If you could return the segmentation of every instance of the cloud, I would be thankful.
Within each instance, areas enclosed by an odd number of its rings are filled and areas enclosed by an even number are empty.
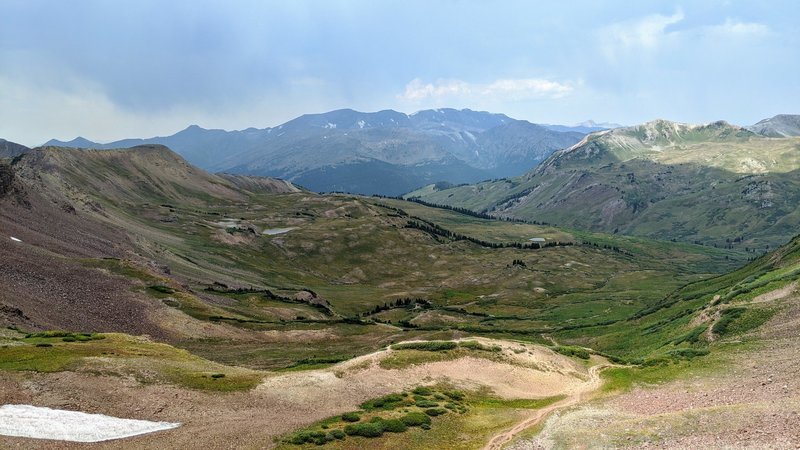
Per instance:
[[[469,100],[491,99],[496,100],[522,100],[544,98],[550,99],[563,97],[571,93],[574,88],[572,82],[562,83],[545,79],[535,78],[513,79],[499,79],[487,84],[470,83],[456,79],[438,80],[434,83],[424,83],[420,78],[415,78],[405,86],[404,93],[397,95],[399,99],[411,102],[419,102],[427,100],[452,100],[456,99]]]
[[[708,33],[714,35],[718,35],[733,37],[762,37],[771,34],[771,29],[767,26],[763,24],[754,22],[740,22],[727,18],[723,24],[711,26],[707,28]]]
[[[668,16],[659,14],[650,15],[631,21],[620,22],[604,27],[600,31],[603,52],[607,58],[614,60],[622,53],[630,53],[655,50],[677,33],[666,30],[669,26],[681,22],[684,18],[683,10],[678,10],[673,14]]]

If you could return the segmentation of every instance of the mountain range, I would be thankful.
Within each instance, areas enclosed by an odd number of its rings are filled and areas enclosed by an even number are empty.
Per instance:
[[[583,229],[687,241],[719,246],[738,246],[752,250],[779,245],[795,234],[800,224],[800,214],[795,206],[800,203],[800,137],[767,137],[752,130],[773,136],[775,128],[791,135],[791,129],[775,126],[787,124],[786,116],[779,116],[747,129],[720,121],[702,125],[690,125],[662,120],[590,134],[576,145],[560,150],[523,176],[443,189],[432,185],[408,195],[427,202],[465,208],[504,217],[539,221]]]
[[[717,423],[740,423],[749,436],[774,417],[795,417],[784,399],[796,390],[798,297],[795,292],[800,274],[800,238],[740,268],[751,255],[742,248],[720,248],[498,220],[397,199],[343,194],[318,195],[281,180],[207,173],[161,145],[145,145],[127,149],[105,150],[40,147],[0,162],[0,310],[0,384],[9,404],[31,404],[180,424],[180,428],[107,444],[148,448],[230,448],[265,442],[291,450],[319,435],[318,446],[406,448],[412,436],[417,449],[438,448],[454,431],[471,439],[462,447],[477,448],[505,433],[512,422],[540,416],[543,399],[530,400],[531,386],[539,386],[545,401],[591,411],[655,399],[679,398],[693,406],[677,418],[691,424],[715,420],[720,393],[736,402]],[[703,165],[693,189],[719,170],[749,177],[759,161],[767,175],[793,169],[796,138],[767,138],[725,123],[692,126],[662,121],[599,133],[555,154],[530,175],[534,183],[556,185],[558,172],[638,189],[643,167],[662,165],[676,174],[656,173],[666,194],[678,192],[682,165]],[[611,410],[598,438],[609,447],[629,439],[632,429],[669,429],[675,418],[672,404],[633,420],[628,409]],[[699,214],[727,201],[732,190],[718,185],[686,206],[687,214]],[[0,447],[30,447],[38,444],[15,434],[0,437]],[[357,438],[353,423],[374,427],[403,425]],[[414,429],[395,417],[431,417],[429,427]],[[603,398],[586,405],[583,394],[601,392]],[[679,428],[690,438],[698,432],[695,426]],[[798,429],[795,422],[785,422],[786,436]],[[501,183],[528,182],[527,175]],[[588,441],[581,433],[570,447]],[[792,218],[773,218],[792,227]],[[612,364],[607,377],[597,373]],[[752,426],[753,410],[762,415]],[[433,373],[436,385],[423,381]]]
[[[23,145],[8,141],[4,139],[0,138],[0,158],[12,158],[20,155],[30,150],[29,148]]]
[[[193,125],[171,136],[142,139],[129,139],[101,144],[80,137],[68,142],[52,140],[44,145],[81,148],[113,149],[146,144],[161,144],[169,147],[197,166],[212,171],[283,178],[317,191],[343,191],[368,194],[398,195],[432,182],[467,183],[487,179],[518,175],[542,161],[554,151],[577,143],[589,128],[562,127],[557,130],[508,117],[502,114],[454,109],[423,110],[409,115],[391,110],[369,113],[345,109],[321,114],[304,115],[274,128],[251,128],[239,131],[210,130]],[[592,132],[603,127],[591,127]]]

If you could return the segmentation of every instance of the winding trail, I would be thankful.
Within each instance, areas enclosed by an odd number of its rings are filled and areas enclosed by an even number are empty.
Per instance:
[[[563,399],[544,408],[533,411],[532,414],[511,428],[493,436],[483,448],[483,450],[499,450],[506,444],[512,440],[518,434],[536,424],[551,413],[556,410],[568,407],[578,403],[583,400],[587,395],[592,393],[602,386],[602,380],[599,373],[604,369],[610,367],[622,367],[617,365],[608,363],[604,363],[593,366],[589,370],[590,379],[572,394]]]

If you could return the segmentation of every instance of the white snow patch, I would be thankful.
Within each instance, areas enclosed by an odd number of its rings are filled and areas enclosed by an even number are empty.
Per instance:
[[[10,239],[15,242],[22,242],[21,240],[15,237],[11,236]]]
[[[324,128],[329,129],[335,129],[337,126],[337,124],[328,122],[324,127]]]
[[[359,128],[363,129],[366,124],[367,123],[363,120],[359,120],[357,123],[359,127]]]
[[[175,428],[181,425],[180,423],[157,422],[131,419],[122,419],[100,414],[93,414],[25,405],[3,405],[0,409],[0,435],[32,438],[39,439],[50,439],[77,442],[98,442],[123,438]]]
[[[297,228],[298,227],[289,227],[287,228],[280,228],[266,229],[262,231],[262,234],[267,235],[276,235],[286,233],[293,230]]]

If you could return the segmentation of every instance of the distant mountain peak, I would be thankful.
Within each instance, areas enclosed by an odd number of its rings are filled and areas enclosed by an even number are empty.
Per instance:
[[[800,136],[800,115],[788,114],[778,114],[776,116],[762,120],[751,126],[746,128],[758,134],[769,137],[787,137]]]
[[[56,139],[52,139],[44,144],[44,146],[69,147],[78,148],[99,148],[103,145],[89,140],[83,137],[79,136],[69,141],[61,141]]]
[[[607,129],[618,128],[624,127],[625,126],[616,123],[606,122],[597,122],[590,119],[579,123],[575,125],[575,127],[598,128],[603,128]]]
[[[12,158],[28,152],[31,150],[26,146],[13,142],[0,138],[0,158]]]

